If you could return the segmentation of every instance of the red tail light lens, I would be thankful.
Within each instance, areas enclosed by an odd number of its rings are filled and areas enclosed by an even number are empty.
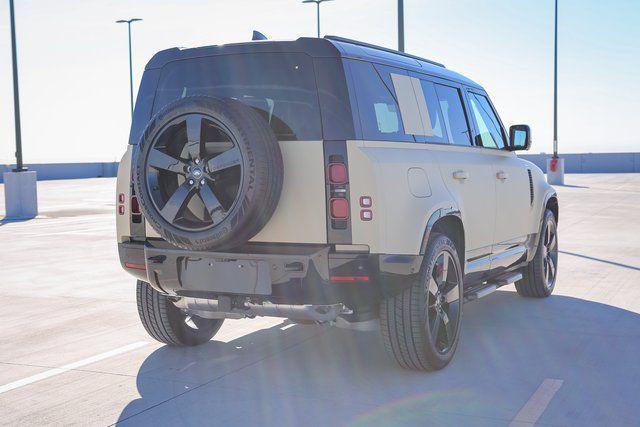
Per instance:
[[[347,200],[343,198],[332,198],[330,201],[330,214],[333,219],[347,219],[349,216],[349,204]]]
[[[135,195],[131,197],[131,212],[136,215],[141,213],[140,210],[139,204],[136,196]]]
[[[347,169],[344,163],[330,163],[328,167],[328,174],[330,183],[335,184],[342,184],[346,183],[348,179],[347,174]]]
[[[330,277],[330,281],[335,282],[367,282],[371,281],[369,276],[341,276],[333,275],[331,276]]]
[[[118,208],[118,214],[120,215],[124,215],[125,213],[125,206],[123,205],[119,205]]]
[[[118,203],[122,204],[126,201],[124,193],[120,193],[118,196]]]

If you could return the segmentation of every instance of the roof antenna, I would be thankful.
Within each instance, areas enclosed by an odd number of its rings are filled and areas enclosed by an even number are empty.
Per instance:
[[[253,41],[258,40],[267,40],[267,38],[265,35],[258,31],[254,30],[252,35],[252,39]]]

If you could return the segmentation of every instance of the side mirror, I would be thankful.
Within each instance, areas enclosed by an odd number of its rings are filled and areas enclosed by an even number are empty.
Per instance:
[[[514,151],[529,150],[531,145],[531,131],[529,125],[512,125],[509,130],[509,141],[510,151]]]

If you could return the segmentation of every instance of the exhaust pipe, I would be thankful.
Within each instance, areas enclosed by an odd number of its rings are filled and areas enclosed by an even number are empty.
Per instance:
[[[299,305],[266,303],[260,304],[248,303],[244,303],[242,307],[231,307],[230,300],[223,301],[221,305],[219,300],[204,299],[200,298],[184,297],[174,303],[177,307],[204,318],[216,319],[225,318],[235,319],[246,318],[252,318],[257,316],[285,318],[296,320],[305,320],[323,323],[334,321],[341,315],[346,314],[354,313],[343,304],[323,305]]]

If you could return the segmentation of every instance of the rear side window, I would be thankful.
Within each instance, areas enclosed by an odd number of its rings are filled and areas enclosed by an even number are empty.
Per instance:
[[[426,113],[422,120],[425,122],[425,138],[426,142],[447,143],[447,140],[444,129],[443,118],[435,88],[433,83],[425,80],[420,80],[420,84],[426,105]]]
[[[449,143],[456,145],[471,146],[471,141],[469,128],[462,102],[461,94],[459,89],[453,87],[435,84],[436,91],[438,98],[440,108],[444,121],[447,135]]]
[[[413,137],[405,133],[396,99],[391,87],[387,86],[371,63],[359,61],[350,61],[353,83],[355,89],[363,137],[367,140],[398,141],[414,141]]]
[[[500,123],[487,98],[482,95],[470,92],[469,97],[471,107],[478,132],[475,137],[478,141],[478,145],[485,147],[501,149],[505,147],[505,138]]]
[[[192,95],[206,95],[226,99],[235,99],[255,109],[269,124],[279,140],[322,140],[321,121],[312,58],[303,54],[269,54],[249,54],[217,56],[178,61],[167,64],[163,69],[157,89],[154,107],[154,113],[172,101]]]

